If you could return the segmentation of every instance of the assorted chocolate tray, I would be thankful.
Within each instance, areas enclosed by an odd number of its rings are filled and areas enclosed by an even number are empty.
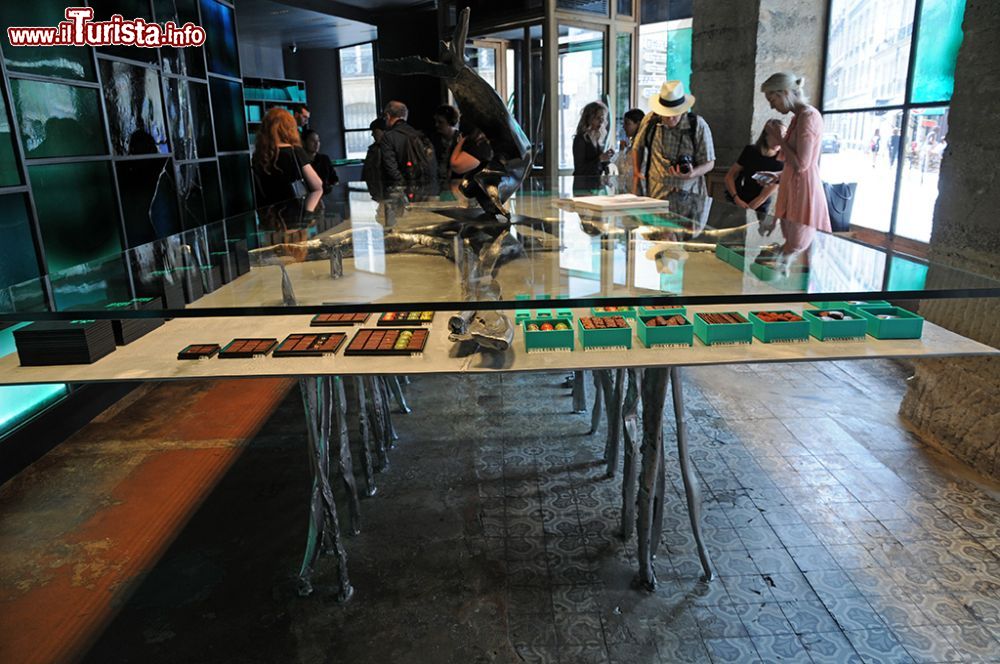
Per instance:
[[[219,344],[192,344],[187,346],[179,352],[177,356],[179,360],[194,360],[211,358],[217,354],[220,350]]]
[[[531,332],[542,331],[540,332],[553,331],[560,331],[572,329],[569,323],[564,320],[554,320],[556,321],[532,322],[526,324],[525,329]]]
[[[326,327],[351,326],[367,322],[370,317],[370,313],[322,313],[313,317],[310,324],[313,327]]]
[[[703,312],[695,314],[693,321],[695,334],[705,345],[728,344],[747,344],[752,342],[752,325],[747,319],[737,312]]]
[[[425,329],[417,329],[413,330],[396,328],[376,329],[365,328],[357,331],[345,350],[344,355],[408,355],[423,352],[430,332]]]
[[[239,338],[231,341],[219,352],[218,357],[224,359],[236,359],[267,355],[277,344],[277,339],[271,338]]]
[[[578,320],[579,332],[581,344],[585,350],[594,349],[625,348],[631,348],[633,332],[631,326],[623,316],[609,316],[605,317],[596,316],[592,317],[583,317]]]
[[[377,325],[382,326],[395,326],[406,325],[415,326],[427,324],[433,321],[434,315],[434,311],[415,311],[411,312],[385,312],[379,318]]]
[[[636,332],[640,340],[646,347],[663,346],[691,346],[693,342],[693,326],[683,315],[675,313],[669,313],[664,315],[648,316],[640,316],[637,321]]]
[[[754,311],[749,314],[753,329],[753,336],[764,343],[778,342],[795,342],[808,340],[809,334],[809,324],[802,316],[795,312],[785,310],[781,311]]]
[[[273,351],[273,357],[316,357],[335,353],[345,341],[347,334],[338,332],[331,333],[308,333],[292,334],[285,338]]]

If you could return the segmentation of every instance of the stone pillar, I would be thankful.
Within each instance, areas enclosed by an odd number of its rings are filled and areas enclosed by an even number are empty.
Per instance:
[[[767,119],[777,116],[770,109],[759,90],[761,83],[773,73],[786,69],[805,77],[808,94],[817,102],[821,92],[824,35],[826,27],[826,0],[693,0],[692,92],[698,99],[693,111],[704,117],[712,129],[717,155],[717,165],[726,168],[735,161],[744,146],[755,140]]]
[[[995,214],[1000,207],[1000,180],[997,176],[996,155],[1000,153],[1000,109],[995,102],[1000,96],[1000,48],[1000,5],[993,0],[968,0],[963,24],[964,38],[957,60],[955,89],[949,118],[948,146],[942,162],[930,249],[933,262],[1000,279],[1000,227]],[[1000,480],[1000,361],[992,359],[918,361],[900,412],[917,430],[927,434],[981,472]],[[1000,300],[923,301],[919,311],[929,320],[989,345],[1000,346]],[[947,270],[931,270],[928,276],[928,287],[939,287],[962,281]]]

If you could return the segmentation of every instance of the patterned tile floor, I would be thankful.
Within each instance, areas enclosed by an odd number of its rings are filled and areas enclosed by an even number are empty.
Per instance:
[[[184,654],[177,637],[232,639],[226,652],[240,661],[459,662],[672,663],[685,662],[1000,662],[1000,503],[997,488],[905,431],[895,414],[905,386],[905,370],[888,361],[702,368],[684,372],[692,451],[704,495],[706,533],[719,578],[703,584],[686,513],[674,449],[668,459],[669,492],[656,570],[661,584],[654,594],[629,589],[637,565],[635,543],[618,538],[622,478],[605,479],[599,459],[604,434],[585,435],[590,415],[569,415],[570,395],[556,375],[421,378],[408,389],[414,413],[396,418],[402,435],[376,497],[364,502],[363,533],[347,542],[357,598],[343,608],[317,597],[299,600],[267,588],[266,578],[241,579],[205,598],[204,583],[174,607],[149,601],[151,590],[141,591],[92,652],[90,661],[167,661]],[[271,640],[206,622],[185,622],[187,613],[207,612],[212,603],[246,602],[270,617],[263,631]],[[293,567],[303,519],[293,520],[280,559],[267,565]],[[227,549],[186,534],[164,564],[203,549]],[[265,592],[234,601],[230,593],[247,586],[265,586]],[[272,443],[262,448],[272,461],[288,451]],[[239,540],[245,552],[254,548],[245,531]]]

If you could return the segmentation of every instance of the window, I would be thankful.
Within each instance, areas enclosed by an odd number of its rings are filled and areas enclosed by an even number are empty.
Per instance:
[[[338,49],[338,58],[340,66],[345,155],[349,159],[365,158],[370,142],[369,124],[379,115],[375,86],[373,45],[370,43]]]
[[[692,19],[688,18],[663,22],[639,25],[639,47],[638,104],[641,109],[648,111],[648,99],[653,95],[659,93],[662,83],[666,80],[681,80],[686,88],[690,92],[692,40]]]
[[[858,183],[851,223],[924,242],[930,239],[933,213],[938,193],[938,171],[947,144],[948,108],[954,85],[955,64],[961,42],[965,0],[831,0],[823,107],[825,126],[821,172],[824,181]]]
[[[574,168],[572,146],[583,108],[590,102],[603,100],[604,54],[604,32],[569,26],[559,26],[559,87],[560,169]]]

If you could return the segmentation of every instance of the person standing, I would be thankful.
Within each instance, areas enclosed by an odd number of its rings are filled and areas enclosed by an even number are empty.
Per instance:
[[[766,213],[770,204],[770,199],[777,187],[776,183],[762,185],[754,179],[755,175],[761,172],[767,173],[781,170],[783,165],[779,159],[780,142],[785,132],[785,125],[780,119],[772,119],[767,121],[756,143],[745,147],[736,162],[726,174],[725,182],[728,196],[739,207]]]
[[[900,128],[894,128],[892,134],[888,140],[887,149],[891,167],[894,167],[899,154],[901,142]]]
[[[433,112],[433,118],[435,131],[430,140],[435,150],[438,166],[438,179],[443,184],[452,178],[453,172],[450,166],[450,160],[460,136],[458,128],[460,120],[460,113],[456,107],[449,105],[441,105]]]
[[[370,123],[370,129],[373,142],[368,148],[362,167],[362,179],[366,184],[373,199],[380,200],[384,195],[384,187],[382,179],[382,171],[381,142],[386,130],[386,121],[382,118],[377,118]]]
[[[634,148],[634,140],[644,117],[644,112],[637,107],[626,112],[623,117],[623,127],[625,139],[620,141],[618,153],[613,161],[618,171],[618,184],[617,191],[635,193],[637,189]]]
[[[437,163],[429,140],[418,130],[407,123],[408,110],[405,104],[395,100],[389,102],[384,109],[384,113],[387,129],[380,142],[383,179],[386,187],[424,187],[436,184]]]
[[[657,198],[664,198],[672,191],[677,190],[707,196],[707,188],[704,176],[715,167],[715,152],[711,131],[706,121],[690,111],[696,100],[694,95],[686,94],[682,81],[667,81],[661,85],[660,93],[649,97],[650,112],[644,119],[635,141],[645,154],[645,178],[647,195]]]
[[[323,186],[324,193],[329,193],[339,181],[336,171],[329,156],[319,152],[321,145],[320,137],[317,131],[312,129],[306,129],[302,134],[302,145],[313,169],[320,178]]]
[[[818,110],[809,104],[803,88],[803,79],[787,72],[775,73],[762,84],[761,89],[772,109],[782,114],[792,113],[793,117],[784,136],[780,138],[781,156],[784,166],[780,172],[769,174],[780,184],[774,215],[784,221],[788,221],[812,227],[823,232],[832,232],[828,206],[819,171],[819,162],[822,142],[823,120]]]
[[[870,144],[870,150],[872,154],[872,168],[876,167],[878,155],[881,148],[881,142],[880,129],[876,128]]]
[[[573,142],[574,179],[573,184],[574,190],[590,190],[600,187],[602,174],[606,172],[608,163],[615,151],[604,148],[608,132],[608,109],[602,102],[595,101],[584,105]]]
[[[257,132],[252,159],[252,167],[256,189],[258,206],[262,207],[282,202],[306,194],[322,194],[322,182],[310,164],[310,160],[302,148],[300,136],[293,116],[284,108],[272,108],[265,115]]]
[[[294,116],[298,129],[300,133],[309,128],[311,114],[309,108],[303,104],[294,111]]]

